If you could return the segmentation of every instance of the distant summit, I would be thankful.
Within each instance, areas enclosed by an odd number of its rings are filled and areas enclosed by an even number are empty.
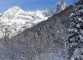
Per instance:
[[[60,10],[58,11],[64,10],[67,6],[67,4],[63,1],[65,0],[62,0],[61,3]]]
[[[17,14],[21,13],[19,12],[24,12],[19,6],[15,6],[8,9],[8,10],[3,13],[2,17],[8,19],[13,19],[16,15]]]
[[[48,16],[49,17],[65,9],[66,9],[67,5],[64,1],[65,0],[62,0],[62,1],[55,4],[56,5],[51,8],[45,10],[44,15],[44,16]]]

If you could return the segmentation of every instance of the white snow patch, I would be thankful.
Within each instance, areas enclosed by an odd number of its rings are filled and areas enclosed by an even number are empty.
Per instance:
[[[79,12],[83,13],[83,9],[80,9]]]

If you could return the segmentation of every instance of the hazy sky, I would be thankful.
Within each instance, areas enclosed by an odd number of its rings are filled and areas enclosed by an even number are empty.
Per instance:
[[[9,8],[14,6],[18,6],[24,10],[27,11],[32,11],[39,10],[43,10],[47,8],[49,8],[53,6],[58,2],[61,2],[61,0],[0,0],[0,12],[4,12],[5,11]],[[68,5],[73,4],[74,0],[65,0],[65,1]],[[78,1],[79,0],[77,0],[77,1]]]

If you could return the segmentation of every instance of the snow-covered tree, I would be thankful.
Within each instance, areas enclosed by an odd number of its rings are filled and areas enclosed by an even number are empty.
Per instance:
[[[67,52],[68,50],[67,54],[67,58],[70,60],[83,60],[83,6],[82,8],[83,5],[81,4],[77,6],[76,5],[73,12],[75,13],[71,13],[71,15],[69,17],[70,23],[69,30],[68,39],[66,43],[67,45]],[[81,1],[82,3],[83,1],[83,0]]]

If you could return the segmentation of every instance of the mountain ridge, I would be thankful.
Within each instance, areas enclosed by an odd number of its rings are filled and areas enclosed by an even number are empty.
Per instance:
[[[42,21],[46,20],[53,15],[59,12],[59,11],[61,4],[60,2],[56,4],[56,5],[49,9],[47,9],[43,11],[38,10],[35,12],[31,12],[23,11],[19,6],[15,6],[10,8],[5,12],[1,14],[0,20],[2,24],[0,28],[1,28],[0,32],[2,32],[1,35],[2,36],[9,36],[11,39],[11,37],[16,35],[22,32],[27,28],[31,28],[32,26],[36,25]]]

